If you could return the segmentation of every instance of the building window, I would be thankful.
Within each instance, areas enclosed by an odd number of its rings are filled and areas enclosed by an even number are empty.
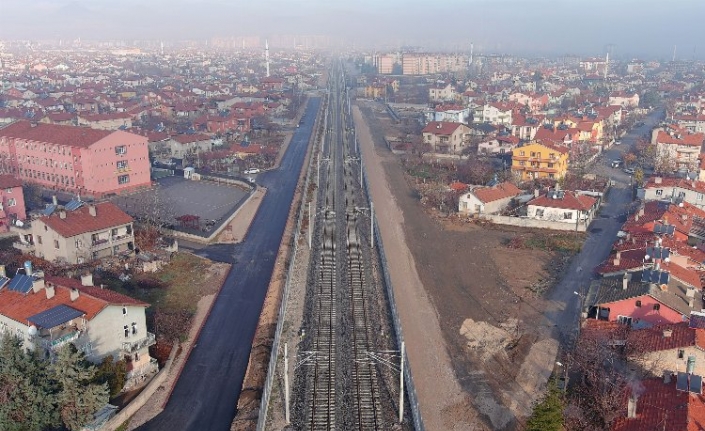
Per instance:
[[[124,308],[123,306],[122,311],[123,316],[126,316],[127,314],[127,310],[125,306]]]
[[[128,325],[124,325],[124,337],[127,338],[129,337],[129,329]]]
[[[619,315],[617,321],[621,324],[631,326],[632,322],[632,318],[627,316],[623,316]]]
[[[14,198],[9,198],[8,201],[8,206],[11,207],[16,206],[16,199]]]
[[[129,183],[129,175],[121,175],[119,176],[118,177],[118,183],[121,184],[125,184]]]
[[[702,201],[704,197],[704,195],[700,193],[698,193],[696,198],[698,201]]]
[[[684,352],[685,354],[684,350],[680,349],[678,351],[678,359],[684,359]]]
[[[525,156],[525,152],[524,151],[520,151],[520,156]]]
[[[58,240],[54,240],[54,245],[55,249],[59,249],[60,248],[59,246],[59,242]]]
[[[573,213],[571,212],[564,212],[563,216],[565,220],[566,219],[572,219],[573,215]]]
[[[126,160],[120,160],[116,162],[117,168],[119,170],[126,169],[128,166],[128,161]]]
[[[657,189],[656,192],[656,196],[662,196],[663,194],[663,190],[661,189]]]
[[[136,322],[132,322],[131,326],[132,326],[131,332],[133,336],[137,334],[137,326]]]
[[[543,217],[544,215],[544,209],[536,209],[535,217]]]
[[[115,245],[114,247],[113,245],[113,254],[115,254],[119,253],[120,249],[119,245]]]
[[[654,304],[653,306],[653,310],[657,311],[660,310],[660,304]]]
[[[118,155],[122,155],[126,154],[127,147],[124,145],[120,145],[122,146],[116,146],[115,149],[115,154]]]
[[[685,198],[686,194],[685,192],[679,192],[678,194],[678,198]]]
[[[42,243],[42,238],[41,236],[37,236],[37,243],[41,245]]]
[[[637,300],[636,303],[636,307],[641,307],[642,305],[642,304],[641,300]]]

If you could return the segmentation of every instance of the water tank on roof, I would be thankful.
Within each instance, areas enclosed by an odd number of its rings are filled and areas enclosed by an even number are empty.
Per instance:
[[[24,262],[24,266],[25,274],[28,275],[32,275],[33,271],[32,270],[32,262],[28,260]]]

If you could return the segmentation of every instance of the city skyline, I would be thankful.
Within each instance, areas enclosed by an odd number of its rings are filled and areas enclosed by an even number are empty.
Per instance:
[[[393,0],[375,3],[370,0],[363,0],[350,4],[333,4],[319,0],[307,0],[294,3],[277,0],[257,3],[184,0],[171,1],[154,0],[145,5],[131,0],[117,3],[100,0],[82,0],[35,1],[5,0],[0,21],[0,39],[61,39],[65,40],[150,39],[162,40],[223,38],[256,35],[263,39],[282,34],[327,36],[335,43],[362,48],[395,48],[411,45],[431,49],[468,50],[472,41],[477,52],[503,52],[519,54],[558,55],[563,54],[604,55],[609,45],[615,57],[671,58],[675,46],[678,60],[705,59],[705,48],[697,50],[698,17],[705,15],[705,4],[694,0],[678,0],[667,2],[624,0],[617,5],[606,1],[567,0],[557,4],[543,0],[522,1],[514,0],[451,0],[431,5],[415,0],[403,3]]]

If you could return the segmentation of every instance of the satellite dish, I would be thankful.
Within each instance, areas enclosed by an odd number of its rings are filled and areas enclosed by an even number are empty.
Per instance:
[[[24,223],[20,220],[16,220],[15,223],[16,226],[19,227],[23,227]]]
[[[38,330],[36,326],[32,325],[28,328],[28,332],[29,336],[33,337],[37,335],[38,334]]]

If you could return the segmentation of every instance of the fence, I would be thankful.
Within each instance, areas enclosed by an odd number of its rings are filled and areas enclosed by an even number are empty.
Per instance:
[[[539,228],[556,230],[585,232],[587,229],[587,224],[583,222],[579,224],[574,223],[567,223],[555,221],[541,220],[523,217],[517,217],[494,215],[482,215],[481,217],[494,223],[499,224],[532,228]]]
[[[293,242],[294,246],[294,251],[292,253],[280,304],[274,339],[272,345],[265,383],[262,393],[262,397],[260,403],[260,410],[256,430],[259,431],[264,431],[266,427],[269,403],[269,399],[271,395],[271,390],[275,375],[281,341],[281,336],[286,314],[286,308],[290,286],[290,282],[292,278],[295,265],[296,257],[302,222],[304,218],[306,206],[300,204],[297,219]],[[307,186],[309,183],[312,170],[312,165],[314,146],[310,144],[309,148],[307,172],[302,193],[302,203],[307,195]],[[314,125],[311,138],[314,142],[317,138],[317,127],[319,123],[322,110],[319,109],[318,116]],[[309,225],[309,229],[313,228]]]
[[[396,338],[399,346],[404,341],[402,327],[396,306],[393,288],[390,276],[387,269],[388,267],[382,239],[376,217],[375,216],[373,222],[375,227],[374,231],[375,243],[377,245],[381,271],[388,299],[390,312],[392,316],[392,320]],[[415,431],[421,431],[425,430],[418,402],[418,398],[412,376],[411,367],[405,350],[404,355],[405,368],[404,366],[404,376],[405,388],[408,398]],[[360,159],[363,165],[362,172],[362,182],[365,193],[372,204],[371,198],[370,198],[367,178],[361,154]],[[359,148],[359,144],[355,147]]]

